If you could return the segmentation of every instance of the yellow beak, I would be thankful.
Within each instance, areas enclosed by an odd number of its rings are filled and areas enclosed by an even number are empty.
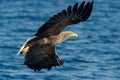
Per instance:
[[[72,35],[73,37],[78,38],[78,34],[77,33],[73,33]]]

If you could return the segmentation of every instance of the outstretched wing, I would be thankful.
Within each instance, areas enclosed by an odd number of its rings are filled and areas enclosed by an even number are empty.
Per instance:
[[[93,4],[94,1],[90,2],[89,2],[85,4],[85,1],[83,1],[79,7],[77,2],[73,7],[70,6],[66,9],[68,10],[62,10],[64,11],[60,12],[56,15],[55,15],[49,19],[46,23],[41,26],[35,35],[35,36],[48,37],[52,35],[56,35],[58,34],[68,25],[74,24],[87,20],[91,13],[92,12]]]
[[[57,56],[55,52],[55,47],[53,47],[48,44],[41,45],[37,44],[36,44],[32,46],[29,50],[25,57],[25,61],[24,64],[28,66],[30,68],[36,71],[36,70],[40,70],[44,68],[47,68],[49,71],[52,67],[53,66],[59,66],[59,63],[57,61]]]

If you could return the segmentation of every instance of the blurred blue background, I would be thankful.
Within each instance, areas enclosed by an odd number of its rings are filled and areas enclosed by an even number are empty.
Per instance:
[[[53,15],[59,12],[64,9],[66,9],[68,5],[72,5],[76,2],[80,3],[83,1],[81,0],[0,0],[0,80],[120,80],[120,0],[95,0],[94,7],[92,14],[89,19],[85,22],[67,27],[65,30],[72,31],[73,31],[79,34],[79,38],[76,39],[72,38],[68,40],[57,46],[57,53],[58,51],[60,57],[64,59],[65,61],[64,65],[60,67],[56,67],[49,71],[45,70],[43,70],[36,72],[28,68],[24,65],[23,66],[24,59],[24,55],[18,56],[16,56],[16,52],[17,53],[19,49],[26,40],[28,38],[34,35],[40,26],[45,22]]]

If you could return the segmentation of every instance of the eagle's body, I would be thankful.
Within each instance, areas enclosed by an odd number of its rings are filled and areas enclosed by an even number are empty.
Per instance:
[[[28,66],[30,68],[36,71],[37,70],[41,70],[43,68],[47,68],[49,71],[52,67],[53,66],[58,66],[63,65],[63,59],[60,59],[57,54],[56,51],[55,46],[68,39],[71,37],[75,37],[79,36],[75,33],[71,31],[63,32],[62,31],[67,25],[74,24],[87,20],[91,13],[93,6],[93,0],[92,2],[88,2],[85,6],[85,1],[83,1],[79,7],[77,2],[73,7],[73,9],[70,5],[67,9],[68,10],[64,10],[56,15],[55,15],[52,17],[44,24],[39,29],[35,35],[35,36],[27,40],[24,45],[23,45],[18,53],[19,55],[20,53],[24,54],[26,53],[25,57],[25,61],[24,64]]]

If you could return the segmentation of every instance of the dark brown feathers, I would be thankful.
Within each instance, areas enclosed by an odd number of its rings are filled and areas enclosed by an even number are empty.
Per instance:
[[[93,2],[95,1],[89,2],[86,3],[86,5],[84,0],[81,4],[82,5],[78,5],[78,3],[75,3],[73,7],[72,6],[68,6],[67,10],[64,10],[55,15],[49,19],[46,23],[41,26],[35,35],[35,36],[46,37],[47,37],[58,34],[68,25],[74,24],[87,20],[91,13],[93,8]]]
[[[46,69],[50,70],[52,67],[53,66],[59,66],[59,62],[58,64],[57,59],[58,57],[55,52],[55,47],[50,46],[52,45],[46,44],[42,45],[36,44],[32,46],[29,50],[25,57],[25,61],[24,64],[28,66],[30,68],[36,71],[36,70],[40,70],[44,68],[45,69]]]

